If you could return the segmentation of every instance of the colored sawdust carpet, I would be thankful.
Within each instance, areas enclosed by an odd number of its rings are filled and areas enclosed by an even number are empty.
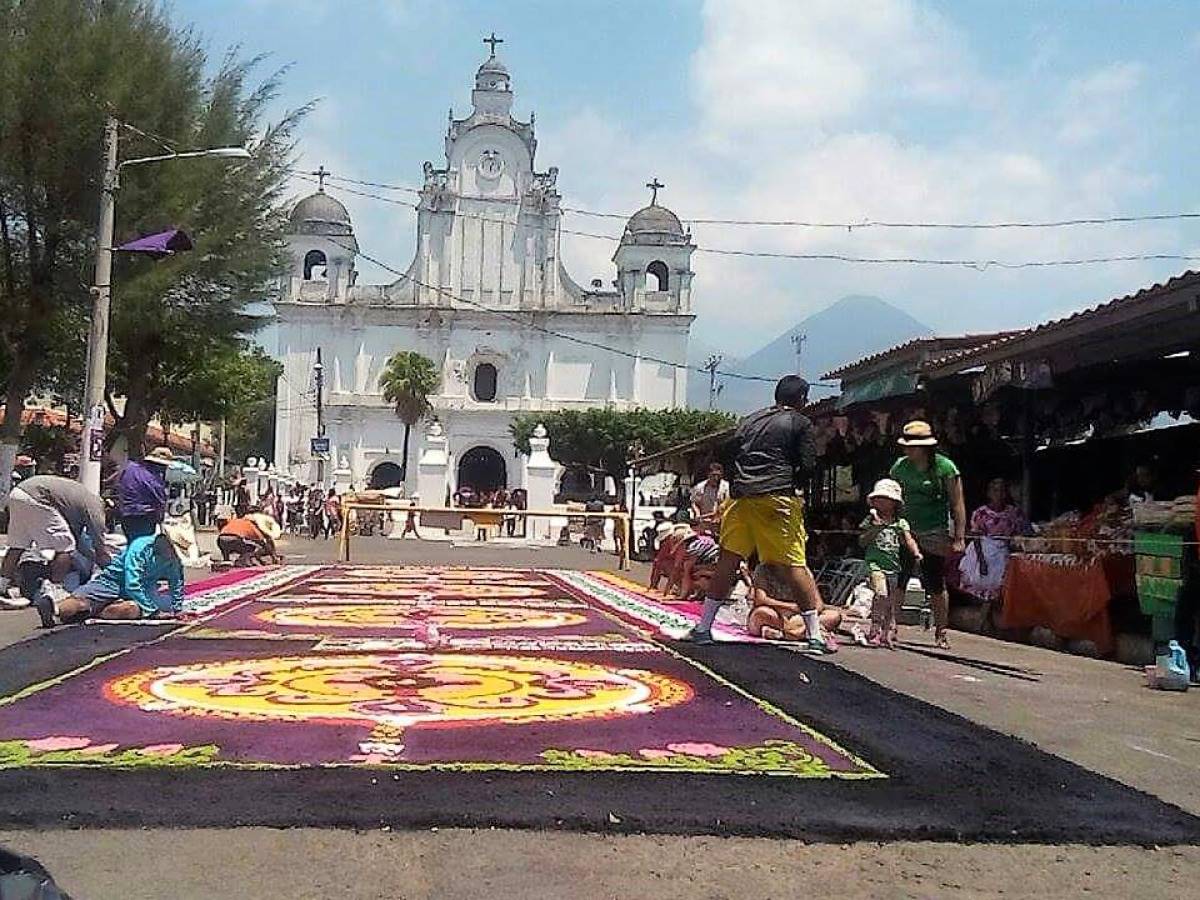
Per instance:
[[[208,606],[203,628],[187,629],[34,689],[0,708],[0,767],[210,765],[275,766],[367,764],[411,768],[681,771],[811,777],[882,777],[877,770],[802,723],[639,633],[576,583],[549,573],[383,571],[365,579],[359,571],[330,568],[267,584],[243,581],[239,598]]]
[[[170,629],[77,626],[0,652],[0,825],[554,825],[684,832],[789,834],[817,838],[925,836],[1017,840],[1200,841],[1200,822],[1166,804],[837,668],[762,644],[745,643],[682,651],[657,637],[686,626],[690,611],[656,600],[612,574],[536,570],[307,566],[234,573],[192,587],[185,603],[191,621]],[[726,640],[745,640],[730,627]]]

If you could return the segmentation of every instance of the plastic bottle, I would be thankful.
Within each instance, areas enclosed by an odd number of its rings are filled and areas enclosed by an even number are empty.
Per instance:
[[[1185,651],[1175,639],[1168,643],[1166,652],[1158,656],[1156,662],[1156,674],[1157,688],[1164,690],[1187,691],[1190,680],[1190,670]]]

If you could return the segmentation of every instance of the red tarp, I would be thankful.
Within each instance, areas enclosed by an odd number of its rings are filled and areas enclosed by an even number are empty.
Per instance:
[[[1132,581],[1132,556],[1108,556],[1076,565],[1059,565],[1016,555],[1010,559],[1003,589],[1003,601],[1000,624],[1002,628],[1018,629],[1039,626],[1047,627],[1063,638],[1093,641],[1101,654],[1110,654],[1115,646],[1109,610],[1115,586]]]

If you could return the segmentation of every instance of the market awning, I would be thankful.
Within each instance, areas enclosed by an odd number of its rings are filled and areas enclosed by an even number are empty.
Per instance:
[[[845,409],[855,404],[869,402],[897,396],[903,396],[915,393],[918,383],[917,373],[899,372],[878,376],[846,387],[837,402],[838,410]]]
[[[710,452],[715,448],[729,440],[734,430],[730,428],[694,439],[665,449],[630,460],[629,466],[637,473],[643,473],[648,469],[665,465],[675,459],[684,458],[699,452]]]

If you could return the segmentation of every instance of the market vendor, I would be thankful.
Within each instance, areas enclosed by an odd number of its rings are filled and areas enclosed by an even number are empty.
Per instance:
[[[961,587],[964,592],[984,600],[993,600],[999,598],[1012,546],[1012,538],[1029,533],[1029,524],[1020,508],[1013,502],[1007,480],[1002,478],[994,478],[987,485],[988,502],[973,512],[970,521],[971,543],[960,563]]]
[[[923,557],[920,563],[920,579],[933,607],[936,646],[948,649],[949,602],[945,579],[947,556],[965,551],[966,513],[961,474],[954,462],[937,451],[938,442],[928,422],[912,421],[905,425],[898,442],[905,454],[892,465],[889,476],[902,484],[906,515]],[[912,573],[913,563],[910,559],[901,573],[900,583],[905,584]]]

